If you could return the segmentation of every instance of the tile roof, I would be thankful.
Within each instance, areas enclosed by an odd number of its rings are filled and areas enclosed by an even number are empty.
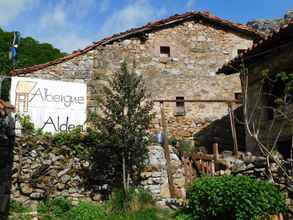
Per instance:
[[[112,35],[94,43],[81,50],[75,51],[71,54],[61,58],[49,62],[44,64],[40,64],[25,68],[13,70],[11,73],[12,75],[25,74],[34,72],[45,68],[51,66],[64,62],[86,53],[94,49],[99,46],[113,43],[113,42],[141,35],[142,34],[152,32],[164,28],[189,20],[193,20],[204,21],[211,24],[217,25],[222,28],[241,33],[251,37],[257,40],[264,38],[264,35],[250,28],[245,25],[234,23],[228,20],[222,19],[212,15],[208,12],[188,12],[181,14],[177,14],[168,18],[152,22],[138,28],[134,28],[127,31]]]
[[[259,41],[256,43],[250,48],[244,51],[235,58],[222,66],[217,72],[218,74],[221,73],[230,74],[238,72],[240,68],[243,64],[247,66],[248,65],[254,62],[258,58],[270,53],[273,49],[280,48],[289,44],[293,43],[293,20],[291,20],[288,24],[283,26],[276,32],[268,36],[264,39]]]

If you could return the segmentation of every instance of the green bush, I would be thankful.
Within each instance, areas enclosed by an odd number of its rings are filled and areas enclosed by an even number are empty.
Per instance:
[[[195,151],[196,149],[194,145],[193,146],[192,141],[188,140],[180,140],[179,143],[179,151],[183,153],[191,153]]]
[[[22,203],[15,200],[11,200],[10,202],[9,211],[9,219],[12,220],[30,220],[31,218],[28,213],[31,212],[31,209],[23,205]]]
[[[176,219],[174,220],[192,220],[192,219],[191,215],[189,215],[184,213],[180,213],[176,215]]]
[[[22,129],[25,134],[30,134],[34,132],[35,130],[34,124],[33,124],[29,115],[19,115],[19,113],[16,117],[19,121]]]
[[[73,206],[69,200],[65,198],[53,198],[55,199],[50,199],[42,202],[39,204],[37,209],[38,213],[40,213],[42,217],[41,219],[44,220],[52,220],[60,218],[60,219],[64,218],[64,216],[67,212],[71,210]]]
[[[104,210],[99,206],[96,204],[88,202],[80,202],[77,206],[73,207],[66,215],[66,220],[101,220],[105,219],[106,214]]]
[[[143,209],[130,212],[122,213],[116,213],[108,215],[105,219],[106,220],[170,220],[174,219],[172,215],[173,213],[169,210],[160,209],[154,208],[145,208],[147,209]],[[177,219],[180,220],[186,220],[184,219]]]
[[[11,212],[20,213],[29,212],[31,211],[30,208],[27,207],[23,205],[24,204],[15,200],[11,200],[9,206],[10,213]]]
[[[128,192],[129,193],[125,193],[123,189],[117,189],[113,191],[112,195],[107,204],[109,210],[115,213],[124,213],[128,211],[133,211],[154,207],[154,201],[152,196],[150,192],[144,189],[140,188],[130,188]]]
[[[121,205],[122,201],[121,201],[124,197],[120,194],[122,190],[115,191],[115,200],[112,195],[111,205],[117,206],[115,212],[112,210],[107,210],[107,206],[103,206],[95,203],[80,201],[77,205],[73,205],[70,201],[64,198],[57,198],[48,200],[39,204],[38,207],[39,219],[42,220],[168,220],[173,219],[170,212],[165,210],[154,208],[146,204],[152,204],[153,200],[149,195],[147,191],[144,191],[140,189],[133,189],[129,197],[131,199],[129,203],[129,209],[133,209],[128,211],[122,210]],[[134,209],[133,208],[134,201],[141,204]]]
[[[65,198],[53,198],[55,199],[50,199],[39,204],[37,209],[41,220],[96,220],[100,219],[103,220],[106,216],[105,212],[101,207],[94,203],[80,201],[76,206],[72,205],[71,201]]]
[[[287,209],[283,195],[281,193],[276,186],[270,183],[262,181],[258,181],[244,176],[223,176],[221,177],[202,177],[194,181],[187,191],[188,206],[187,213],[192,216],[192,219],[214,219],[221,220],[219,219],[227,220],[231,219],[244,220],[257,220],[267,218],[268,216],[280,213],[285,213]]]

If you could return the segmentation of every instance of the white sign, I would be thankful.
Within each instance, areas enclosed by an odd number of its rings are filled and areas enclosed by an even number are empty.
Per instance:
[[[39,128],[44,131],[53,133],[63,131],[68,131],[80,125],[83,126],[86,120],[86,99],[87,89],[85,83],[66,82],[62,81],[46,80],[23,77],[12,77],[10,96],[11,103],[15,106],[17,112],[21,114],[29,115],[36,128]]]

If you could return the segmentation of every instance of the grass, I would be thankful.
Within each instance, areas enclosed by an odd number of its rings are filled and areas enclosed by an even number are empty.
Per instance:
[[[172,217],[172,213],[168,210],[161,209],[155,208],[147,208],[141,210],[130,212],[119,214],[111,214],[104,219],[107,220],[170,220],[175,219]]]
[[[12,200],[10,203],[10,208],[9,206],[10,213],[9,220],[29,220],[31,219],[28,213],[32,212],[31,211],[31,209],[25,206],[21,203],[15,200]]]
[[[57,198],[44,201],[39,204],[37,208],[38,216],[40,220],[173,220],[187,220],[185,219],[179,219],[174,217],[174,213],[172,211],[165,209],[160,209],[156,207],[152,198],[149,192],[141,189],[131,189],[126,199],[124,193],[120,190],[115,191],[110,199],[105,204],[100,204],[91,202],[81,201],[76,205],[72,205],[71,201],[65,198]],[[30,211],[20,203],[14,202],[11,205],[11,216],[15,216],[10,220],[31,220],[30,216],[23,214]],[[16,213],[22,213],[22,215],[16,215]]]

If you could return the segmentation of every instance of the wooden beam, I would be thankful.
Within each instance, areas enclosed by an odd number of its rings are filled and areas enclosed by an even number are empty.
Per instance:
[[[163,145],[167,166],[167,172],[169,187],[170,194],[171,198],[176,198],[176,194],[174,184],[173,178],[171,165],[171,161],[169,147],[168,136],[167,127],[167,123],[165,118],[164,109],[164,105],[161,101],[161,121],[163,129],[164,138],[164,142]]]
[[[237,135],[236,131],[235,120],[233,108],[231,103],[228,104],[228,109],[230,121],[231,128],[233,141],[234,147],[234,152],[235,156],[238,156],[238,148]]]
[[[214,155],[210,154],[198,153],[193,153],[192,155],[192,159],[195,160],[199,160],[210,161],[214,160]]]
[[[186,100],[172,100],[164,99],[166,100],[160,99],[156,100],[153,100],[153,102],[157,102],[161,103],[168,102],[173,102],[178,103],[183,102],[200,103],[236,103],[241,104],[241,101],[240,100],[236,100],[220,99],[202,100],[203,99]]]

